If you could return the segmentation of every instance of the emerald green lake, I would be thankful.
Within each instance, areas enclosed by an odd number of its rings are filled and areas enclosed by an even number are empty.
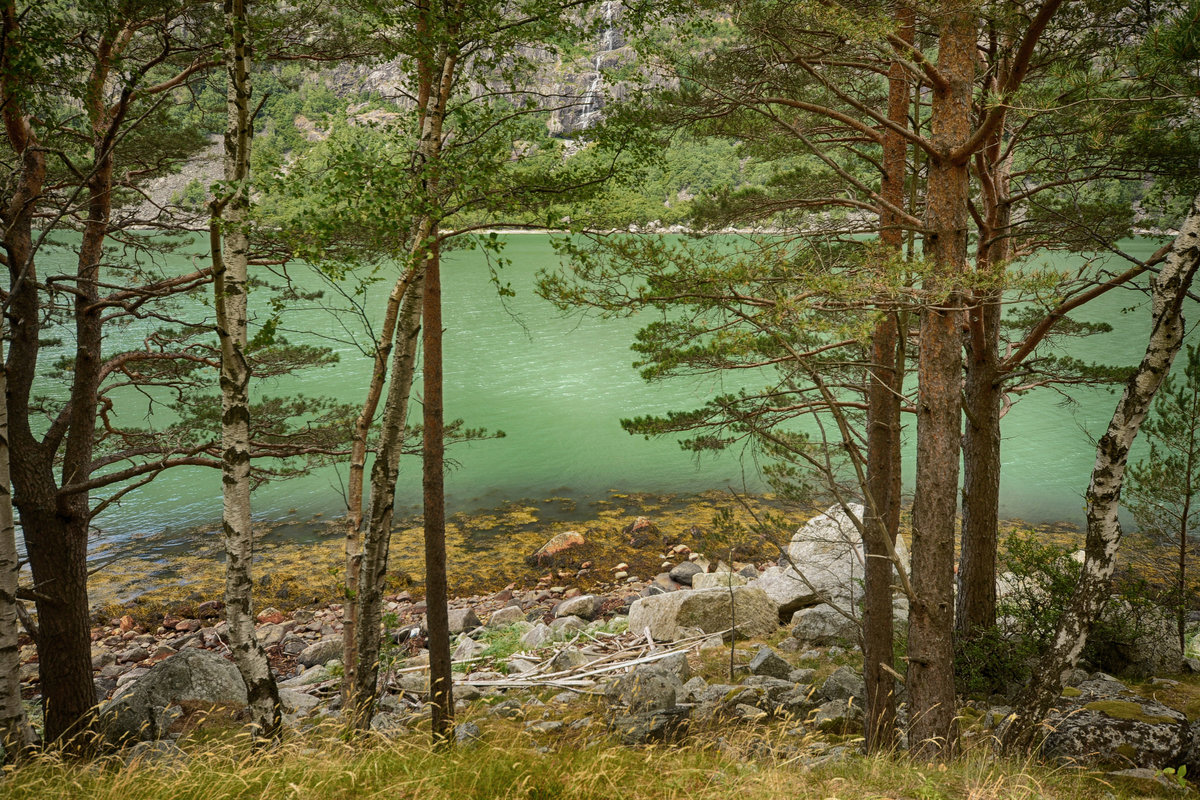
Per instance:
[[[547,236],[514,235],[506,237],[505,257],[512,263],[499,274],[517,293],[502,302],[491,280],[488,263],[479,251],[451,252],[444,260],[446,413],[473,426],[505,431],[506,438],[456,446],[448,454],[458,465],[447,477],[447,498],[453,510],[471,510],[525,498],[571,497],[582,503],[618,492],[690,493],[714,487],[756,491],[766,488],[749,453],[696,459],[671,439],[649,441],[624,433],[620,418],[695,407],[714,394],[736,389],[716,376],[648,385],[637,375],[629,347],[634,331],[652,317],[611,320],[563,316],[532,293],[535,273],[558,263]],[[1004,439],[1002,515],[1034,521],[1082,522],[1082,496],[1095,455],[1091,440],[1102,433],[1118,395],[1107,390],[1072,390],[1072,402],[1045,388],[1022,398],[1002,422]],[[220,479],[215,470],[184,468],[163,475],[98,518],[99,540],[156,538],[216,522],[220,514]],[[1092,303],[1078,317],[1112,322],[1115,332],[1069,343],[1069,352],[1080,359],[1132,365],[1141,358],[1148,326],[1145,295],[1119,290]],[[264,486],[254,493],[255,518],[298,522],[343,514],[344,466],[321,469],[297,479]],[[341,363],[258,389],[269,394],[300,391],[358,402],[371,370],[369,360],[347,343],[335,343]],[[317,310],[303,310],[284,320],[294,339],[329,344],[325,336],[342,337],[352,322]],[[420,492],[419,461],[411,458],[402,469],[398,501],[399,511],[416,510]],[[368,307],[381,307],[391,281],[384,281],[368,295]],[[121,413],[144,417],[147,403],[131,397]],[[1125,243],[1138,256],[1148,255],[1156,245],[1149,239]],[[911,441],[915,425],[907,421],[907,435]]]

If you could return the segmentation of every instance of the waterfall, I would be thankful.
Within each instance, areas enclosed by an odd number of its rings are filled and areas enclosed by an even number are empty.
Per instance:
[[[603,107],[603,99],[601,93],[603,78],[601,71],[605,54],[615,49],[618,45],[618,38],[614,22],[620,0],[605,0],[601,5],[603,25],[599,41],[599,48],[593,62],[595,74],[581,100],[583,110],[580,116],[580,128],[585,129],[590,127]]]

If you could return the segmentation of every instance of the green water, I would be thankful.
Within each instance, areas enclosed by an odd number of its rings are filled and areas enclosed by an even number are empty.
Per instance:
[[[697,406],[714,393],[731,390],[718,377],[647,385],[631,366],[635,356],[628,348],[634,331],[651,318],[601,320],[562,316],[531,292],[535,272],[556,262],[547,237],[536,235],[507,236],[506,257],[512,262],[500,275],[518,294],[503,302],[496,294],[484,256],[476,251],[447,253],[444,272],[446,414],[462,418],[473,427],[504,430],[507,438],[457,446],[448,454],[459,465],[447,477],[448,500],[453,509],[468,510],[518,499],[567,496],[584,501],[616,491],[691,492],[712,488],[764,489],[751,455],[731,453],[698,461],[671,439],[648,441],[624,433],[619,418]],[[1034,521],[1082,521],[1082,495],[1095,454],[1089,439],[1101,434],[1118,395],[1102,390],[1077,390],[1070,404],[1050,389],[1023,397],[1004,420],[1002,514]],[[102,538],[135,539],[212,523],[220,515],[220,480],[214,470],[187,468],[170,471],[98,519]],[[1111,321],[1117,331],[1070,344],[1070,353],[1082,359],[1131,364],[1140,359],[1148,327],[1144,295],[1120,291],[1093,302],[1079,317]],[[260,488],[253,499],[257,519],[300,521],[343,513],[344,466]],[[340,363],[279,385],[262,387],[266,392],[301,391],[358,401],[371,371],[368,359],[348,344],[339,343]],[[292,338],[340,337],[351,322],[316,310],[300,312],[291,324],[303,332]],[[400,511],[416,510],[420,492],[419,461],[410,458],[402,468],[398,504]],[[1147,239],[1127,243],[1131,252],[1147,256],[1155,245]],[[368,306],[381,307],[388,288],[387,281],[370,294]],[[146,410],[132,399],[126,413],[141,415]],[[1120,309],[1137,305],[1135,312],[1121,315]]]

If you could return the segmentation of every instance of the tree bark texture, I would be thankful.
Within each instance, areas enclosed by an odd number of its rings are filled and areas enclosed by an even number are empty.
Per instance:
[[[20,677],[18,601],[17,596],[19,565],[11,491],[7,404],[5,398],[7,381],[3,363],[3,345],[6,327],[0,315],[0,745],[5,763],[16,761],[33,742],[33,733],[25,713],[21,694]]]
[[[444,440],[441,293],[439,254],[435,243],[426,267],[423,313],[424,397],[424,443],[423,484],[425,571],[433,739],[436,746],[452,743],[453,707],[453,691],[448,612],[448,596],[445,529],[444,478]]]
[[[1130,449],[1181,344],[1185,329],[1182,309],[1200,264],[1200,198],[1198,194],[1153,285],[1150,333],[1144,357],[1126,384],[1109,425],[1097,446],[1097,455],[1086,497],[1087,526],[1084,561],[1074,595],[1060,620],[1053,643],[1036,668],[1032,679],[1013,705],[1023,712],[1008,725],[1001,740],[1007,750],[1025,750],[1039,743],[1040,724],[1061,693],[1061,674],[1075,665],[1093,625],[1107,599],[1122,534],[1119,518],[1120,494]]]
[[[863,628],[864,676],[866,687],[864,731],[868,753],[892,749],[896,741],[895,677],[884,666],[893,667],[894,649],[893,593],[894,567],[890,557],[898,534],[900,510],[900,422],[903,356],[900,347],[899,312],[889,308],[886,300],[872,336],[867,398],[867,466],[868,500],[864,531],[865,554]],[[885,128],[881,195],[887,203],[880,206],[881,239],[890,258],[901,258],[904,231],[896,214],[888,207],[904,208],[907,167],[907,143],[897,132]],[[897,61],[890,66],[888,120],[903,128],[908,125],[909,91],[906,68]],[[912,9],[899,7],[896,14],[902,40],[911,44],[914,33]]]
[[[406,284],[395,330],[397,341],[392,349],[391,379],[386,397],[379,441],[371,474],[371,488],[361,570],[353,602],[359,622],[353,682],[349,686],[351,725],[358,730],[368,730],[374,710],[379,670],[381,610],[386,581],[392,523],[401,452],[407,428],[407,415],[416,366],[416,356],[420,339],[424,270],[416,269]]]
[[[228,122],[225,134],[224,175],[230,194],[213,204],[224,203],[212,221],[212,238],[216,316],[221,355],[223,526],[226,557],[225,600],[229,639],[235,662],[247,687],[250,712],[256,736],[277,740],[282,735],[278,690],[266,654],[256,636],[252,602],[253,529],[251,520],[249,363],[246,356],[249,243],[247,230],[249,159],[253,129],[249,106],[251,93],[245,0],[225,0],[227,95]]]
[[[996,625],[996,574],[1001,458],[1001,423],[1004,373],[1000,369],[999,344],[1003,297],[1002,281],[1010,258],[1011,205],[1010,200],[1011,153],[1005,146],[1006,124],[1002,121],[975,160],[981,184],[980,201],[986,212],[980,231],[975,270],[985,278],[984,287],[974,290],[967,308],[966,363],[964,384],[963,475],[962,525],[955,618],[957,636],[966,637]],[[1006,82],[1009,66],[1006,58],[988,89],[995,95]]]
[[[396,324],[402,300],[409,292],[417,273],[415,269],[408,269],[398,278],[389,295],[380,332],[374,352],[372,377],[362,409],[356,419],[352,435],[347,492],[347,512],[345,550],[346,566],[343,629],[344,655],[343,704],[348,710],[357,707],[352,699],[356,693],[358,662],[358,624],[361,604],[358,598],[364,552],[364,544],[362,531],[364,484],[368,434],[382,396],[394,343]]]
[[[921,316],[918,382],[916,492],[913,505],[912,584],[916,597],[910,608],[908,653],[909,737],[911,752],[922,758],[948,757],[955,751],[957,736],[953,658],[954,568],[955,532],[960,457],[962,281],[966,270],[969,180],[966,159],[955,154],[970,138],[972,81],[974,77],[975,13],[942,5],[939,22],[937,70],[942,79],[933,86],[931,129],[936,155],[930,159],[926,217],[926,252],[931,261],[924,282],[926,290]]]

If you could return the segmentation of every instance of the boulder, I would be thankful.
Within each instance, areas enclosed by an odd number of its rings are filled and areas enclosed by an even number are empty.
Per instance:
[[[822,603],[818,605],[796,611],[793,615],[791,622],[793,626],[792,635],[794,639],[812,646],[826,646],[839,644],[843,645],[856,643],[859,638],[859,625],[853,620],[849,619],[829,604]]]
[[[575,531],[568,531],[556,535],[526,559],[527,563],[531,566],[540,567],[560,567],[580,561],[580,552],[586,545],[586,541],[583,535]]]
[[[820,696],[828,700],[848,700],[852,699],[862,705],[866,696],[865,682],[862,676],[849,667],[843,665],[828,676],[820,690]]]
[[[669,577],[677,583],[692,587],[693,576],[703,572],[700,566],[690,561],[685,561],[672,568],[669,572]]]
[[[626,705],[632,714],[672,709],[684,692],[684,685],[675,674],[660,668],[656,665],[643,665],[623,676],[611,686],[606,694],[612,699]]]
[[[864,716],[862,704],[846,699],[837,699],[828,701],[818,706],[812,723],[821,731],[830,733],[845,734],[857,732],[861,729]]]
[[[1184,656],[1178,636],[1177,622],[1167,610],[1157,606],[1135,607],[1126,602],[1109,603],[1101,617],[1098,629],[1108,634],[1095,633],[1090,638],[1093,643],[1092,657],[1099,668],[1116,674],[1133,678],[1147,678],[1155,675],[1174,674],[1180,671]]]
[[[653,743],[663,743],[677,741],[686,735],[691,708],[686,706],[675,706],[673,708],[618,717],[612,723],[613,730],[619,737],[622,744],[629,746]]]
[[[132,741],[158,739],[165,735],[172,718],[169,710],[182,704],[205,707],[231,706],[241,708],[247,704],[246,687],[235,665],[218,654],[198,649],[188,649],[161,661],[114,699],[101,707],[99,713],[103,737],[106,742],[117,745]]]
[[[519,643],[521,650],[526,651],[536,650],[553,638],[553,633],[550,627],[544,624],[539,622],[519,639]]]
[[[731,628],[731,591],[723,589],[710,589],[675,592],[643,598],[635,602],[630,609],[629,629],[639,633],[648,629],[654,639],[665,641],[675,640],[679,635],[681,628],[697,628],[706,633],[717,633]],[[764,636],[774,632],[778,626],[778,609],[762,589],[746,586],[739,586],[732,589],[733,616],[736,620],[738,634],[744,637]]]
[[[788,557],[781,566],[770,567],[750,584],[762,589],[776,602],[784,619],[790,619],[796,610],[825,602],[838,601],[847,606],[854,606],[861,600],[865,558],[861,536],[857,528],[840,506],[835,505],[809,521],[794,534],[788,549]],[[906,546],[902,538],[897,540],[896,549],[901,559],[907,563],[908,557]],[[849,506],[860,520],[864,511],[862,505]]]
[[[323,665],[330,661],[341,657],[344,650],[344,642],[339,639],[332,638],[320,640],[306,647],[297,657],[297,663],[304,667],[310,667]]]
[[[706,589],[723,588],[727,589],[730,585],[737,586],[743,586],[748,584],[747,578],[728,572],[717,572],[715,573],[697,573],[692,576],[692,588],[697,590]]]
[[[487,623],[487,627],[494,629],[508,626],[520,621],[525,621],[525,613],[520,607],[515,606],[506,606],[494,612],[490,617]]]
[[[769,647],[763,646],[749,663],[748,668],[751,674],[757,676],[765,676],[780,679],[787,679],[793,667]]]
[[[602,599],[592,595],[582,595],[561,601],[553,612],[557,618],[575,616],[587,620],[593,620],[599,612],[603,603]]]
[[[475,612],[473,608],[466,607],[464,608],[450,608],[448,612],[449,627],[449,631],[453,636],[464,632],[468,632],[480,627],[482,624]]]
[[[1145,699],[1129,691],[1121,684],[1104,675],[1079,684],[1047,722],[1052,731],[1043,742],[1042,751],[1046,756],[1084,765],[1159,769],[1184,763],[1188,756],[1191,743],[1191,732],[1185,715],[1154,700]]]

